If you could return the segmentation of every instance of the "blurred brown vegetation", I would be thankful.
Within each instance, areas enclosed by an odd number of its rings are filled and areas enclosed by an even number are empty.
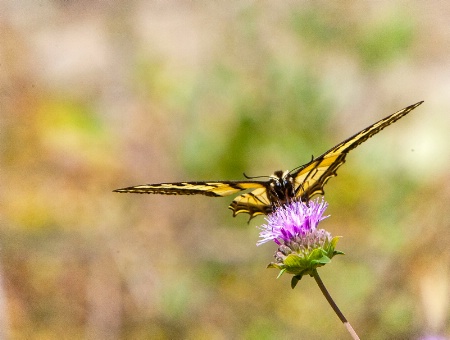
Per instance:
[[[320,270],[323,280],[348,319],[363,339],[413,339],[432,334],[449,337],[450,215],[449,99],[450,83],[450,4],[443,2],[368,1],[362,2],[266,2],[128,1],[124,2],[84,1],[0,2],[0,279],[0,337],[23,339],[238,339],[345,339],[349,337],[311,279],[306,278],[292,291],[287,276],[276,280],[277,271],[265,269],[275,249],[271,244],[255,248],[261,216],[247,225],[247,217],[231,218],[228,199],[112,194],[113,188],[161,181],[241,179],[243,171],[250,175],[267,175],[278,169],[292,169],[377,120],[421,99],[425,104],[351,153],[345,164],[325,188],[331,216],[323,225],[335,235],[343,235],[338,248],[347,254]]]

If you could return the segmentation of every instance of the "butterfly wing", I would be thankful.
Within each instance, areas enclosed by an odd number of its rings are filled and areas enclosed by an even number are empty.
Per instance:
[[[203,182],[198,181],[194,182],[182,182],[168,183],[148,184],[118,189],[113,192],[128,193],[154,194],[175,195],[193,195],[197,194],[215,197],[219,197],[231,195],[243,190],[257,188],[265,187],[264,182],[252,181],[219,181]]]
[[[247,213],[250,215],[250,219],[258,215],[266,215],[272,211],[272,205],[268,197],[267,192],[267,185],[265,182],[261,182],[265,186],[256,189],[248,193],[242,194],[234,199],[229,207],[233,212],[233,217],[240,213]]]
[[[315,194],[324,194],[323,187],[330,178],[336,176],[336,171],[345,161],[345,157],[349,152],[386,127],[395,122],[423,103],[422,101],[405,108],[375,123],[337,145],[318,157],[291,173],[294,178],[295,186],[295,196],[307,201]]]
[[[193,195],[197,194],[215,197],[219,197],[231,195],[243,190],[254,189],[252,192],[240,195],[234,200],[229,207],[233,212],[233,216],[244,212],[250,214],[251,218],[259,214],[267,214],[271,209],[271,205],[267,195],[267,183],[258,181],[216,181],[214,182],[187,182],[165,183],[141,185],[114,190],[114,192],[127,193],[178,195]]]

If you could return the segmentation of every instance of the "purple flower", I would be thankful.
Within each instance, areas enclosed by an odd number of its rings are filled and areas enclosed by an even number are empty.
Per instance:
[[[320,221],[328,217],[323,215],[328,205],[323,198],[310,201],[306,203],[299,201],[293,201],[285,205],[279,207],[272,213],[266,217],[266,224],[260,226],[260,239],[256,245],[260,245],[269,241],[273,241],[279,246],[274,256],[276,261],[269,264],[269,268],[276,268],[281,270],[280,275],[286,272],[294,275],[291,283],[292,289],[302,277],[304,275],[308,274],[312,276],[316,269],[330,262],[332,257],[343,253],[334,249],[340,237],[332,237],[330,233],[323,229],[317,228]]]
[[[316,231],[318,223],[329,216],[322,216],[329,204],[322,198],[321,202],[319,198],[306,203],[299,201],[294,201],[289,204],[280,207],[266,218],[267,223],[259,227],[261,229],[260,236],[261,240],[257,241],[257,246],[272,240],[281,246],[281,241],[286,243],[299,237],[303,237],[312,232]]]

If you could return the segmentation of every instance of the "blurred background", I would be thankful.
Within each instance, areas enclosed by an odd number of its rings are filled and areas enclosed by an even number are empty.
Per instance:
[[[410,104],[425,100],[423,105],[349,154],[337,177],[330,180],[325,189],[331,216],[321,226],[342,237],[338,249],[346,253],[319,271],[332,296],[363,339],[422,339],[433,335],[449,339],[450,263],[450,171],[450,24],[450,5],[446,2],[365,1],[357,2],[262,1],[218,2],[184,1],[4,1],[0,5],[0,339],[348,339],[348,334],[319,291],[313,279],[306,277],[292,291],[288,274],[277,280],[278,271],[266,268],[275,250],[274,243],[256,247],[261,216],[247,224],[248,216],[233,217],[227,207],[233,198],[179,197],[111,193],[114,188],[148,183],[194,180],[244,179],[242,173],[254,176],[297,167],[374,122]]]

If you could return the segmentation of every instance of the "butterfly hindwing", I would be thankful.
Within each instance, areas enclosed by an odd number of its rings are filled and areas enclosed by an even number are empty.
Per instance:
[[[336,176],[336,170],[345,162],[345,158],[348,152],[349,152],[386,127],[395,122],[424,102],[419,102],[403,109],[375,123],[337,145],[290,174],[294,177],[295,185],[295,196],[307,200],[315,194],[324,194],[323,188],[326,182],[332,177]]]
[[[248,193],[243,194],[235,198],[229,207],[233,212],[233,217],[240,213],[247,213],[250,215],[250,219],[257,215],[261,214],[266,215],[271,212],[272,208],[272,204],[268,197],[266,187],[262,187],[252,191]]]

